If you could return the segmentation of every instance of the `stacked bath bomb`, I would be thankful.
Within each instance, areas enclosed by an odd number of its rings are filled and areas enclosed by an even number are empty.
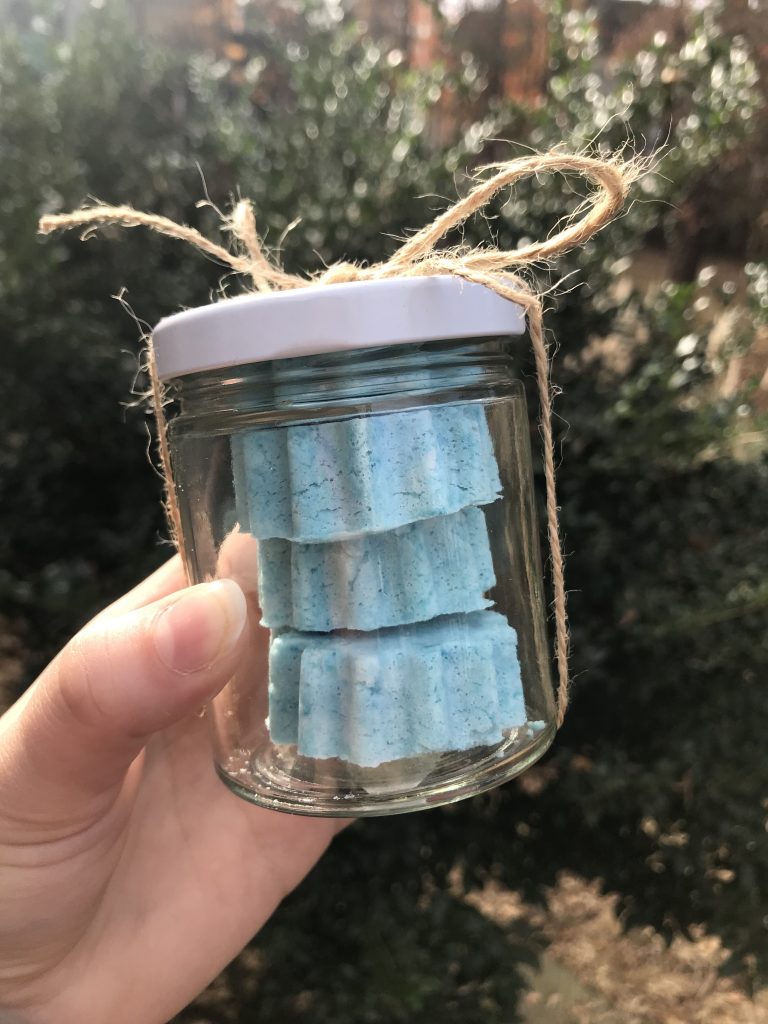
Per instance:
[[[299,754],[316,758],[338,758],[361,766],[501,742],[504,731],[526,722],[515,632],[484,596],[495,583],[486,519],[481,506],[498,500],[501,484],[484,410],[479,404],[451,404],[367,416],[250,430],[232,437],[232,459],[237,514],[241,529],[257,538],[259,594],[264,624],[272,630],[269,662],[269,732],[274,743],[296,745]]]

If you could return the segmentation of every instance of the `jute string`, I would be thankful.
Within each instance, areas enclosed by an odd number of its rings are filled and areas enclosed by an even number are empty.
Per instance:
[[[519,273],[526,268],[552,259],[584,243],[619,214],[631,186],[645,168],[640,160],[603,159],[554,151],[485,167],[473,190],[400,246],[387,261],[365,266],[342,261],[308,277],[287,273],[267,255],[258,234],[252,206],[248,199],[238,202],[224,224],[235,240],[235,252],[215,243],[193,228],[161,216],[139,212],[128,206],[93,205],[67,214],[43,216],[38,227],[45,234],[61,229],[84,228],[84,240],[99,226],[143,227],[189,244],[250,279],[257,292],[277,291],[348,282],[434,275],[453,275],[486,287],[525,310],[536,365],[545,478],[547,523],[554,593],[555,648],[558,670],[558,727],[563,722],[569,698],[568,651],[569,647],[563,555],[559,529],[556,496],[549,353],[543,326],[543,298]],[[595,188],[576,214],[561,229],[548,238],[509,251],[490,247],[436,249],[442,239],[472,215],[482,210],[499,191],[526,177],[543,173],[574,173],[588,180]],[[158,425],[160,456],[166,484],[166,507],[177,546],[181,541],[179,511],[173,483],[164,412],[163,388],[156,371],[154,353],[150,342],[149,361],[153,403]]]

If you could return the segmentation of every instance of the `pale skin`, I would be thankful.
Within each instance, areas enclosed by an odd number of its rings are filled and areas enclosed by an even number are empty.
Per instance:
[[[232,795],[214,774],[205,723],[197,713],[247,658],[255,641],[239,585],[229,580],[187,589],[177,557],[90,623],[53,661],[21,699],[0,719],[0,1024],[162,1024],[187,1004],[236,955],[317,860],[341,826],[339,822],[284,815],[253,806]]]

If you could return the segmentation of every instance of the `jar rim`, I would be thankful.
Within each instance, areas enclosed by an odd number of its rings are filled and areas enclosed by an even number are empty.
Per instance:
[[[441,275],[311,286],[289,291],[236,297],[178,313],[160,320],[153,333],[156,370],[161,381],[216,368],[364,348],[422,342],[524,334],[525,318],[523,307],[505,299],[487,287],[455,276]]]

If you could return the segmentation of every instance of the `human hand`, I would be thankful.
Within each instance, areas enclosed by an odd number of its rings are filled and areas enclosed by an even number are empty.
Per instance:
[[[243,593],[231,580],[185,590],[181,564],[177,557],[85,627],[0,720],[0,1022],[31,1024],[161,1024],[186,1005],[240,950],[320,856],[341,824],[332,820],[294,817],[252,806],[233,796],[215,776],[205,725],[196,712],[226,683],[248,652],[249,630]]]

